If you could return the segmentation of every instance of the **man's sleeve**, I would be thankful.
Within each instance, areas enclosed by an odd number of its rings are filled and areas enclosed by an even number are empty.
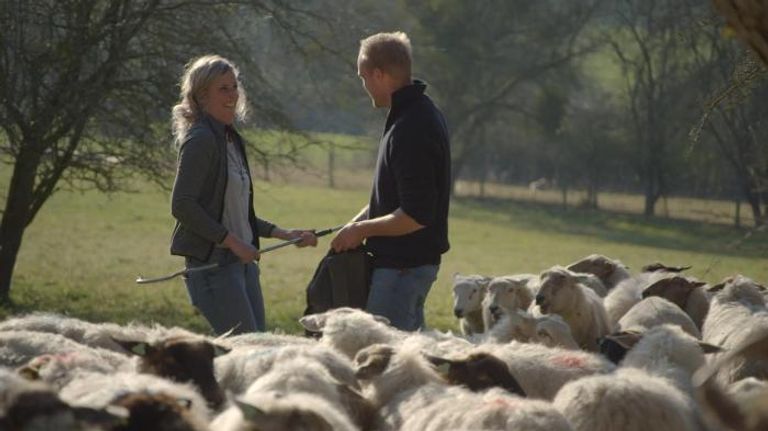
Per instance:
[[[438,199],[437,192],[437,177],[436,166],[439,155],[435,152],[436,145],[433,137],[431,137],[427,130],[420,130],[412,126],[398,133],[394,136],[391,156],[392,160],[391,168],[394,175],[401,209],[423,227],[429,225],[434,219]]]

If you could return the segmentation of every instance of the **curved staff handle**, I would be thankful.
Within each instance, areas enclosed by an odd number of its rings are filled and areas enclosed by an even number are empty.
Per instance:
[[[187,275],[194,272],[198,272],[212,269],[220,267],[222,263],[213,263],[192,268],[186,268],[168,275],[154,278],[144,278],[140,276],[136,279],[136,283],[141,284],[147,284],[165,281],[172,279],[179,276]],[[302,241],[301,237],[285,241],[260,249],[259,252],[261,254],[275,250],[289,245],[296,244]],[[339,230],[345,225],[340,225],[338,226],[314,232],[316,237],[321,237]]]

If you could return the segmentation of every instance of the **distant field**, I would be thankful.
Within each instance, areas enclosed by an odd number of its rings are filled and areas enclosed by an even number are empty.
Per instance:
[[[600,253],[619,258],[634,269],[653,261],[694,266],[690,273],[710,282],[738,272],[768,283],[768,233],[758,231],[745,238],[747,231],[716,223],[660,218],[649,220],[629,213],[635,209],[628,206],[620,213],[561,208],[538,194],[536,202],[522,202],[503,197],[502,189],[512,193],[516,188],[501,188],[485,199],[468,197],[471,185],[460,185],[460,195],[453,201],[450,223],[452,248],[445,256],[439,277],[427,302],[428,325],[444,329],[455,329],[450,293],[452,273],[503,274],[540,271],[554,264],[565,264],[591,253]],[[168,210],[168,194],[148,186],[139,186],[139,192],[107,196],[94,193],[61,192],[49,201],[26,233],[17,266],[12,294],[16,307],[12,310],[0,310],[0,315],[39,310],[56,311],[96,321],[126,322],[132,320],[152,321],[206,331],[206,323],[190,306],[181,279],[155,285],[138,285],[133,282],[138,275],[155,276],[181,269],[182,260],[168,255],[168,242],[173,222]],[[348,156],[352,162],[336,173],[342,188],[328,189],[321,167],[287,175],[275,172],[271,182],[256,182],[256,208],[259,215],[282,226],[323,228],[345,222],[367,201],[370,173],[365,170],[371,156]],[[296,322],[304,307],[304,290],[330,240],[324,238],[317,249],[284,249],[264,256],[261,263],[270,328],[291,332],[300,330]],[[627,205],[635,198],[603,196],[600,206]],[[701,203],[680,201],[681,212],[690,211]],[[670,203],[670,216],[674,216],[678,203]],[[312,160],[323,162],[323,154],[320,150]]]

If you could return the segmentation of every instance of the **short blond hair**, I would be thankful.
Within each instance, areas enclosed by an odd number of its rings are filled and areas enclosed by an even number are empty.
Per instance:
[[[195,121],[199,119],[203,112],[201,103],[202,97],[210,86],[214,79],[228,72],[232,71],[238,84],[238,99],[235,111],[237,121],[244,121],[248,112],[246,95],[240,81],[240,71],[230,60],[217,55],[206,55],[191,60],[186,66],[180,81],[180,100],[172,109],[172,126],[175,146],[179,146],[182,142],[187,131]]]
[[[390,75],[396,78],[404,80],[410,80],[411,76],[412,58],[412,52],[411,43],[406,33],[398,31],[389,33],[378,33],[361,40],[358,58],[358,66],[369,70],[377,68]]]

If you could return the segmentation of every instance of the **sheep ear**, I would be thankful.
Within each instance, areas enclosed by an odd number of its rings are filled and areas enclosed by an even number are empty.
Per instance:
[[[231,350],[216,343],[213,343],[214,355],[214,357],[218,357],[230,353]]]
[[[699,346],[705,354],[715,353],[719,353],[725,351],[725,349],[715,345],[699,341],[698,344]]]
[[[128,352],[138,356],[145,357],[152,353],[154,349],[151,344],[143,341],[137,341],[123,340],[112,338],[113,341],[119,345]]]
[[[356,379],[364,380],[369,380],[374,377],[382,374],[388,366],[391,358],[391,354],[372,354],[367,357],[363,363],[358,365],[355,372]]]
[[[448,374],[452,366],[456,362],[445,358],[435,356],[422,352],[423,357],[431,364],[432,364],[437,372],[442,375]]]
[[[714,285],[713,285],[706,290],[709,292],[716,292],[721,291],[724,289],[726,282],[721,282]]]
[[[632,348],[638,342],[639,342],[643,335],[642,333],[633,331],[624,331],[605,336],[604,338],[609,339],[615,342],[628,350]]]
[[[372,314],[373,319],[378,322],[382,323],[386,325],[391,325],[391,323],[389,319],[383,316]]]
[[[26,366],[21,367],[16,370],[16,373],[22,377],[28,380],[35,381],[41,379],[38,368],[28,365],[24,365]]]
[[[238,399],[234,400],[236,406],[238,407],[246,420],[253,423],[259,423],[263,419],[266,414],[265,411],[253,405]]]
[[[313,332],[322,332],[325,325],[325,318],[318,314],[314,314],[310,315],[304,316],[299,319],[299,323],[307,330]]]

